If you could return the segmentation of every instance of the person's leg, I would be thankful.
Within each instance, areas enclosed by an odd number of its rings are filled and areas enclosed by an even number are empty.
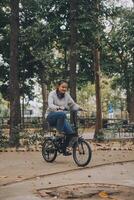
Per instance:
[[[56,127],[59,132],[64,132],[64,126],[66,119],[66,114],[63,112],[57,112],[56,119],[57,117],[57,120]]]
[[[59,132],[63,132],[64,130],[63,129],[66,116],[64,112],[51,112],[50,114],[49,112],[47,119],[50,125],[51,126],[52,126],[56,127]]]
[[[67,136],[68,135],[75,133],[74,132],[70,124],[67,120],[68,119],[65,119],[64,124],[63,130]]]
[[[70,124],[67,120],[65,120],[64,125],[64,126],[63,130],[66,136],[66,137],[63,144],[63,155],[71,155],[71,153],[67,151],[66,150],[67,146],[68,147],[71,140],[75,135],[75,134]]]
[[[48,115],[47,119],[50,124],[50,126],[54,126],[56,127],[58,131],[62,132],[66,135],[63,145],[63,155],[71,155],[70,152],[68,152],[67,153],[66,148],[69,144],[70,140],[71,139],[73,135],[73,131],[71,125],[67,122],[65,113],[63,112],[52,112]]]
[[[57,121],[55,116],[55,112],[50,112],[52,113],[49,113],[47,117],[47,121],[48,121],[50,126],[52,126],[56,127],[56,121]]]

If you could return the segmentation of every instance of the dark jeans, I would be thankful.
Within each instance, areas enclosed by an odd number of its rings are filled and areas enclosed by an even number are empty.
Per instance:
[[[49,121],[50,126],[52,126],[56,127],[59,132],[63,132],[67,135],[73,134],[74,133],[72,128],[68,121],[67,122],[66,114],[64,112],[60,112],[60,111],[58,112],[50,112],[47,117],[48,123]]]

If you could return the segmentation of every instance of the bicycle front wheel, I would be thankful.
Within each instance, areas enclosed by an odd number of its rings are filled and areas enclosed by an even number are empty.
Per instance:
[[[42,155],[45,161],[50,162],[52,162],[56,159],[57,155],[57,150],[52,139],[49,138],[45,140],[42,146]]]
[[[75,162],[78,166],[83,167],[87,165],[89,164],[87,163],[89,163],[91,159],[92,153],[91,149],[88,143],[84,140],[83,139],[81,140],[78,139],[77,143],[76,141],[73,147],[73,158]]]

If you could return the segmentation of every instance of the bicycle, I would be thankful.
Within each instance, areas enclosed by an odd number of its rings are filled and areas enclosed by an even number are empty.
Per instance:
[[[78,131],[76,117],[76,113],[74,113],[73,116],[73,120],[74,128],[76,135],[77,136],[72,137],[72,138],[69,143],[69,148],[71,148],[72,156],[73,154],[73,159],[75,162],[79,167],[83,167],[89,164],[90,160],[91,160],[92,154],[91,148],[87,141],[85,141],[85,139],[80,136]],[[63,135],[56,136],[56,134],[52,135],[54,136],[50,136],[46,138],[45,138],[44,142],[42,146],[42,155],[45,161],[48,162],[53,162],[56,158],[59,152],[59,154],[62,154],[63,152],[63,145],[66,138],[66,135],[61,134]]]

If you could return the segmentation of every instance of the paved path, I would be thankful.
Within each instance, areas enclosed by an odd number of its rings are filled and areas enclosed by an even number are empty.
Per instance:
[[[19,181],[25,179],[30,178],[41,175],[55,173],[60,171],[64,171],[78,168],[74,162],[72,158],[72,156],[66,157],[64,157],[61,155],[57,157],[55,162],[51,163],[46,163],[43,159],[41,153],[42,152],[2,152],[4,153],[0,153],[0,185],[16,181]],[[103,164],[114,162],[123,161],[134,160],[134,151],[116,151],[112,150],[114,151],[93,151],[92,155],[92,159],[88,166],[91,167],[98,165]]]
[[[68,172],[41,177],[37,177],[33,179],[22,182],[16,183],[1,187],[0,194],[0,199],[5,200],[24,200],[22,199],[29,200],[41,200],[42,198],[42,193],[44,196],[44,190],[49,189],[48,191],[56,187],[62,187],[64,191],[64,186],[70,185],[74,188],[79,184],[87,183],[86,184],[90,183],[90,184],[94,183],[99,184],[107,184],[118,186],[118,185],[134,187],[134,175],[133,171],[134,167],[134,162],[130,162],[130,163],[117,164],[105,166],[102,166],[98,168],[89,168],[81,170],[77,170]]]
[[[40,200],[42,199],[37,192],[41,190],[41,188],[47,188],[71,184],[86,183],[98,183],[117,184],[134,187],[134,175],[133,171],[134,165],[134,151],[93,151],[92,160],[86,168],[78,168],[71,157],[67,157],[59,156],[54,163],[46,163],[43,159],[40,152],[6,152],[0,153],[0,200],[23,200],[21,199],[30,200]],[[116,164],[109,165],[114,162],[118,163]]]

